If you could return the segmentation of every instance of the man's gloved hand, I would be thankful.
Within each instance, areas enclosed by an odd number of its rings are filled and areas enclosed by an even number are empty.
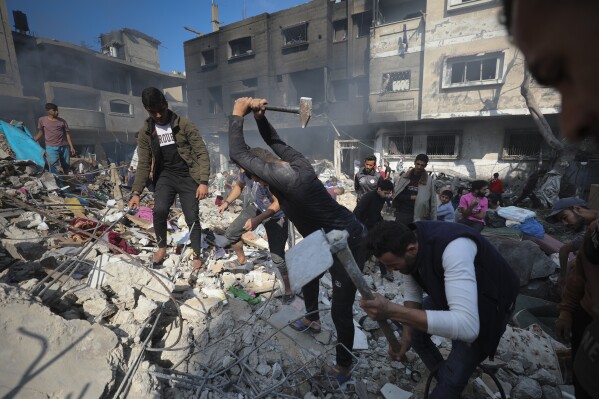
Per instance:
[[[585,236],[584,245],[583,243],[585,257],[593,264],[599,265],[599,219],[591,224],[591,232]]]
[[[555,327],[556,334],[559,339],[564,341],[568,341],[571,339],[572,319],[560,316],[556,322]]]

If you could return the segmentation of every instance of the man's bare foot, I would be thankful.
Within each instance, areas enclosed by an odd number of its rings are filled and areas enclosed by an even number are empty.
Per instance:
[[[192,260],[192,267],[194,271],[198,271],[202,270],[204,266],[201,260],[202,259],[196,258]]]
[[[153,255],[153,256],[152,260],[153,264],[161,264],[164,260],[166,258],[166,254],[167,252],[166,248],[159,248]]]

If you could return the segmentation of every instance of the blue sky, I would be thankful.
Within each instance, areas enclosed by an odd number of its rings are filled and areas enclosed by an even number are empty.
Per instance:
[[[211,33],[211,0],[106,0],[102,1],[86,0],[6,0],[13,27],[12,10],[20,10],[27,14],[30,30],[38,37],[47,37],[80,45],[84,43],[91,48],[99,51],[99,34],[122,28],[136,29],[153,37],[162,42],[159,51],[161,69],[169,72],[173,70],[184,71],[183,42],[197,36],[183,29],[185,25],[203,33]],[[266,12],[274,12],[308,2],[308,0],[246,0],[246,16],[249,17]],[[225,25],[242,20],[243,0],[216,0],[219,7],[219,18]]]

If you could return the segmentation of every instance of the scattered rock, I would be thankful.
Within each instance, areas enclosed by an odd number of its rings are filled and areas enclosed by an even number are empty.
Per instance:
[[[526,377],[521,377],[519,383],[512,389],[511,393],[511,397],[517,399],[541,399],[543,395],[543,392],[538,382],[530,378]]]

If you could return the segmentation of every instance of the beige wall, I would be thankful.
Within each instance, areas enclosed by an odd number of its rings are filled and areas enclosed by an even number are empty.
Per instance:
[[[426,33],[426,47],[424,61],[424,72],[422,110],[422,118],[445,118],[459,116],[488,116],[510,114],[527,114],[526,106],[519,90],[523,77],[523,57],[510,41],[504,28],[499,21],[499,13],[501,9],[499,2],[482,3],[477,6],[465,7],[458,10],[446,10],[446,0],[429,0],[427,4]],[[470,56],[496,52],[503,52],[502,80],[499,84],[454,88],[443,88],[444,67],[446,60],[453,57]],[[560,98],[554,91],[533,85],[533,91],[541,108],[547,113],[555,113],[559,111]]]

